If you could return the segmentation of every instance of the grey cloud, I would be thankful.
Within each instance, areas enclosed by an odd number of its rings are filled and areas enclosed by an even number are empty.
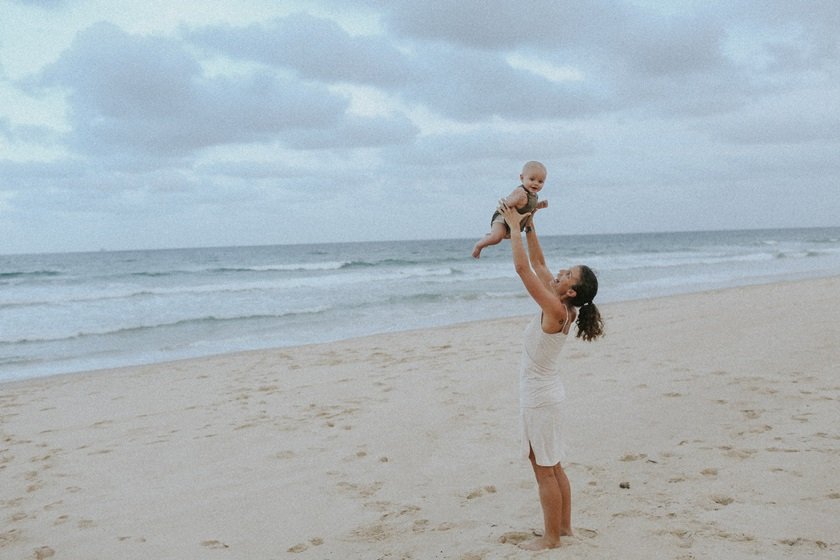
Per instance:
[[[75,179],[85,176],[85,165],[82,161],[66,159],[48,162],[27,161],[23,162],[8,160],[0,160],[0,175],[4,180],[2,186],[10,190],[25,189],[32,187],[50,186],[56,182],[68,179]]]
[[[719,70],[728,68],[730,64],[722,54],[722,48],[725,37],[725,30],[719,22],[698,16],[692,17],[648,18],[629,24],[625,32],[610,45],[611,55],[623,60],[630,72],[638,72],[645,75],[677,77],[698,72]]]
[[[515,3],[504,0],[439,0],[432,2],[417,2],[410,0],[397,0],[377,2],[385,14],[383,19],[388,28],[395,33],[423,40],[441,41],[464,46],[491,50],[510,49],[525,45],[533,45],[560,48],[590,42],[595,43],[604,38],[615,34],[627,17],[627,9],[622,3],[585,0],[529,0]]]
[[[461,166],[473,163],[494,160],[509,160],[519,165],[530,159],[558,159],[592,155],[594,148],[592,140],[578,132],[566,129],[556,125],[546,124],[524,131],[513,132],[483,128],[471,132],[425,135],[419,139],[411,151],[396,151],[390,155],[390,160],[405,165],[438,166]]]
[[[255,24],[245,27],[235,27],[228,25],[211,26],[192,30],[184,28],[181,35],[194,43],[235,58],[246,59],[294,69],[300,77],[329,82],[343,82],[384,86],[393,86],[404,82],[407,78],[405,57],[392,43],[381,37],[352,37],[333,21],[304,14],[295,14],[263,24]]]
[[[348,116],[344,121],[334,128],[323,130],[311,128],[303,130],[290,131],[283,135],[284,143],[291,148],[304,149],[345,148],[373,147],[405,144],[413,140],[420,131],[409,119],[402,116],[392,117],[358,117]]]
[[[81,151],[100,154],[128,151],[159,155],[185,155],[198,148],[214,145],[260,140],[289,128],[314,126],[323,127],[340,120],[349,103],[347,99],[331,93],[321,86],[303,84],[266,74],[249,75],[238,78],[204,76],[197,61],[177,41],[156,37],[140,37],[129,35],[113,25],[100,23],[81,32],[67,51],[40,75],[39,84],[62,86],[68,90],[73,128],[72,142]]]
[[[4,137],[11,142],[16,143],[27,143],[43,145],[55,145],[61,141],[61,135],[56,131],[48,127],[36,125],[12,125],[8,118],[0,117],[0,135]]]
[[[451,0],[442,2],[420,3],[406,1],[382,3],[388,29],[427,42],[414,50],[423,53],[423,60],[434,59],[441,71],[449,73],[461,96],[437,96],[438,84],[424,89],[421,79],[414,79],[410,94],[450,117],[471,120],[494,114],[509,118],[586,116],[625,108],[644,107],[653,113],[700,115],[729,111],[742,105],[748,95],[760,86],[725,56],[723,49],[727,37],[725,21],[710,9],[676,15],[662,15],[625,2],[609,1],[566,2],[534,1],[515,5],[500,0],[489,2]],[[541,83],[516,72],[494,67],[493,58],[515,51],[529,53],[559,65],[577,68],[585,78],[582,83]],[[446,45],[460,45],[450,59],[462,57],[463,63],[430,53],[447,49]]]
[[[584,85],[571,82],[556,83],[527,71],[511,67],[500,54],[438,45],[429,47],[417,65],[412,85],[403,91],[405,98],[428,105],[431,109],[456,120],[471,121],[482,120],[494,115],[512,119],[530,120],[576,116],[596,113],[606,108],[606,104]]]
[[[346,82],[376,86],[455,120],[474,121],[497,115],[508,118],[533,120],[537,118],[590,114],[603,108],[603,102],[580,85],[558,84],[526,71],[513,68],[504,60],[503,53],[459,47],[443,43],[410,45],[405,54],[397,49],[394,42],[384,37],[352,37],[332,22],[304,14],[275,20],[268,26],[254,25],[238,28],[219,26],[183,31],[184,36],[196,43],[235,58],[259,61],[284,68],[292,68],[302,77],[327,83]]]
[[[637,71],[655,75],[680,74],[721,65],[724,61],[720,50],[725,34],[720,20],[709,11],[667,16],[637,7],[633,3],[612,0],[530,0],[514,4],[506,0],[446,0],[430,2],[414,2],[410,0],[381,2],[386,24],[394,34],[404,34],[419,40],[433,41],[497,52],[507,52],[519,49],[532,49],[558,61],[581,66],[588,70],[620,64],[630,71]]]
[[[42,8],[47,9],[54,9],[60,7],[65,4],[65,0],[13,0],[18,3],[29,6],[33,6]]]
[[[662,16],[645,12],[626,3],[595,1],[580,2],[532,1],[520,6],[502,2],[451,1],[426,3],[406,2],[375,2],[391,36],[353,37],[329,20],[301,14],[275,20],[271,24],[242,27],[218,26],[182,32],[192,41],[228,55],[295,70],[302,77],[327,83],[350,82],[371,85],[451,119],[476,123],[496,116],[511,120],[530,121],[546,118],[574,118],[641,106],[654,113],[700,115],[729,111],[740,106],[756,85],[721,52],[726,33],[719,18],[703,12],[677,16]],[[527,53],[558,65],[576,67],[585,79],[555,82],[507,63],[506,56],[514,52]]]
[[[195,171],[199,174],[205,176],[217,176],[240,179],[253,180],[278,178],[285,179],[298,179],[308,176],[310,170],[291,165],[284,161],[260,161],[241,160],[237,161],[229,161],[205,163],[196,166]]]
[[[828,59],[834,59],[840,51],[840,36],[837,32],[840,27],[840,5],[834,0],[765,0],[758,9],[753,1],[740,0],[733,10],[733,14],[742,19],[756,22],[760,25],[774,29],[794,30],[796,34],[795,39],[804,55],[804,59],[810,63],[821,63]],[[768,45],[777,44],[777,41],[767,41]]]
[[[774,144],[791,145],[822,141],[835,142],[840,148],[840,116],[836,114],[815,115],[777,114],[743,117],[736,119],[728,119],[722,123],[718,123],[712,131],[713,135],[726,142],[751,145]]]

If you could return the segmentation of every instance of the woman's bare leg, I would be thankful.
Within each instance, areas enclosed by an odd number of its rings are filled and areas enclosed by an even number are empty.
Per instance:
[[[553,467],[555,474],[555,478],[559,485],[562,497],[560,536],[573,536],[571,524],[571,491],[570,484],[565,472],[559,463]]]
[[[544,533],[542,537],[520,544],[521,547],[530,550],[539,550],[560,547],[560,536],[567,536],[572,534],[571,525],[571,508],[570,485],[567,477],[560,464],[550,467],[538,466],[532,449],[529,458],[530,458],[538,485],[540,501],[544,518]]]

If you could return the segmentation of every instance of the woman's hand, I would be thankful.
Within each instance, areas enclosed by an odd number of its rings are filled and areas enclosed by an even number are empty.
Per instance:
[[[498,208],[499,213],[503,216],[511,231],[519,231],[522,220],[530,218],[531,214],[530,213],[524,214],[520,214],[516,208],[507,204],[504,200],[501,200]]]

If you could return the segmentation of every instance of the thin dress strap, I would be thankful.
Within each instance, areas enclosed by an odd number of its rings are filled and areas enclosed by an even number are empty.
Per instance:
[[[567,326],[570,331],[571,329],[571,325],[570,320],[571,322],[572,315],[567,305],[566,307],[567,315],[562,328],[561,331],[567,334]]]
[[[561,328],[560,333],[564,334],[568,334],[566,331],[567,326],[571,327],[570,322],[571,317],[571,313],[569,312],[567,306],[567,316]],[[541,325],[544,314],[541,310],[540,317],[540,325]],[[539,330],[542,330],[541,326]],[[558,334],[557,332],[552,334]],[[547,334],[549,333],[544,333]]]

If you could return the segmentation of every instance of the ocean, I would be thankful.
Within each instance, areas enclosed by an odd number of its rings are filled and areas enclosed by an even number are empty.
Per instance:
[[[22,255],[0,255],[0,382],[87,370],[150,363],[230,352],[325,342],[361,336],[533,313],[536,309],[513,271],[508,242],[485,249],[478,261],[469,256],[475,239],[430,240]],[[840,228],[793,229],[541,237],[547,263],[557,269],[580,263],[591,265],[600,278],[599,304],[746,285],[827,276],[840,275]]]

